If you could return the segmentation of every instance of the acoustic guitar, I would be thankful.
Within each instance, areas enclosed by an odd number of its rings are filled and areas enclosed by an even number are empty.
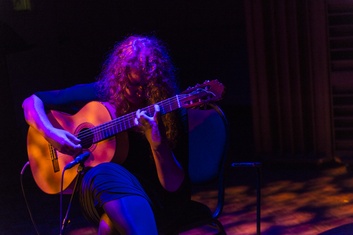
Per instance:
[[[84,163],[85,166],[93,167],[104,162],[110,162],[114,157],[114,162],[122,163],[125,159],[127,154],[127,149],[125,144],[121,144],[124,150],[120,151],[119,143],[126,141],[126,130],[135,126],[134,119],[136,115],[134,111],[120,117],[115,117],[113,107],[107,103],[97,102],[93,101],[88,103],[73,115],[57,111],[51,110],[48,113],[48,117],[53,126],[63,129],[73,134],[79,138],[84,152],[89,152],[89,157]],[[76,156],[67,155],[60,152],[53,148],[36,129],[29,127],[27,138],[27,148],[31,171],[35,181],[39,188],[46,193],[51,194],[60,193],[62,188],[65,193],[71,193],[73,181],[77,174],[78,165],[64,171],[65,166],[74,160]],[[160,107],[161,116],[180,108],[190,108],[217,101],[223,97],[224,87],[218,80],[211,80],[189,88],[180,94],[157,103]],[[153,115],[154,111],[154,104],[142,109],[148,115]],[[64,179],[62,181],[62,175],[64,175]]]

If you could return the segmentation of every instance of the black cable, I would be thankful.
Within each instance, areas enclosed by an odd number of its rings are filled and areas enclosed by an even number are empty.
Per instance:
[[[24,189],[23,182],[23,175],[25,170],[29,164],[29,161],[27,161],[23,167],[20,173],[20,180],[22,192],[26,205],[27,209],[28,212],[32,223],[37,234],[38,235],[40,235],[39,231],[35,222],[31,211],[29,205]]]

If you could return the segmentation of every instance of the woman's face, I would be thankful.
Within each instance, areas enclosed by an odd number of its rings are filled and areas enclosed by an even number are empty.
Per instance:
[[[132,69],[128,74],[128,78],[127,85],[125,89],[125,96],[128,101],[132,104],[138,106],[142,104],[145,99],[144,94],[144,85],[142,79],[141,73],[136,69]]]

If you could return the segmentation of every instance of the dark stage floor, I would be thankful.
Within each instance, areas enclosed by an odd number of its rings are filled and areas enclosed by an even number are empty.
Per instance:
[[[269,235],[297,234],[306,235],[319,234],[324,235],[353,234],[353,173],[344,166],[340,165],[331,166],[297,166],[293,167],[285,166],[270,166],[264,165],[262,171],[262,177],[261,234]],[[224,225],[228,234],[235,235],[247,235],[256,234],[256,169],[240,168],[229,168],[227,172],[226,204],[220,219]],[[20,183],[20,167],[11,167],[15,164],[4,164],[2,168],[0,181],[2,188],[0,196],[1,210],[0,234],[13,235],[32,235],[36,234],[31,222],[21,190]],[[59,195],[48,195],[41,192],[33,182],[29,167],[24,174],[24,186],[32,212],[40,233],[45,235],[58,234],[59,220]],[[194,198],[210,204],[215,195],[213,189],[195,193]],[[193,230],[183,235],[212,234],[213,230],[206,227],[198,230]],[[92,230],[85,229],[72,234],[94,234]],[[79,217],[79,210],[74,206],[71,213],[72,217]],[[64,205],[67,206],[68,196],[64,196]],[[72,221],[72,227],[75,232],[75,223],[81,221]]]

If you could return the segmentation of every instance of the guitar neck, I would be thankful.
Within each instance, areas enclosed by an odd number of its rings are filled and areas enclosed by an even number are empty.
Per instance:
[[[136,112],[132,112],[125,115],[112,120],[103,124],[93,127],[85,131],[90,133],[82,136],[81,135],[81,139],[86,137],[92,139],[92,143],[96,143],[135,126],[136,126],[134,120],[136,116]],[[183,107],[181,102],[184,95],[177,95],[175,96],[164,100],[157,103],[160,107],[160,112],[162,116],[177,109]],[[153,105],[151,105],[141,109],[143,111],[145,111],[148,116],[153,116],[155,110]]]
[[[188,88],[184,93],[171,97],[165,100],[161,101],[157,103],[160,107],[160,112],[162,116],[177,109],[182,108],[188,108],[198,106],[203,104],[221,99],[224,90],[224,86],[216,80],[211,81],[207,81],[202,84],[199,84],[195,87]],[[113,136],[121,132],[136,126],[134,120],[136,116],[136,112],[132,112],[117,118],[110,121],[94,127],[85,130],[81,132],[78,136],[82,141],[82,143],[96,143],[103,140]],[[140,110],[145,111],[148,116],[153,116],[154,112],[155,112],[154,105],[150,105]]]

